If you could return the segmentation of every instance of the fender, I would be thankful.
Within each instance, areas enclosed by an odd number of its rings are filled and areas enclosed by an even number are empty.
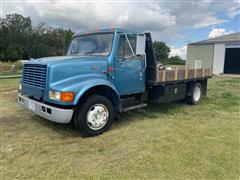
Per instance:
[[[57,91],[70,92],[74,92],[75,94],[75,98],[73,102],[61,102],[48,99],[49,102],[57,103],[63,105],[77,105],[79,100],[85,92],[92,88],[97,86],[102,85],[106,86],[112,89],[116,94],[117,101],[120,107],[120,96],[117,89],[114,84],[110,82],[105,74],[93,73],[90,74],[88,74],[80,75],[65,79],[51,84],[49,89]]]

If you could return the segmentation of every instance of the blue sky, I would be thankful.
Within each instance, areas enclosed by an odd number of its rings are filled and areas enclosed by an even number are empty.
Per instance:
[[[34,25],[44,22],[52,26],[57,27],[70,28],[76,32],[86,31],[98,28],[115,27],[123,28],[143,32],[147,31],[151,32],[154,40],[166,42],[171,48],[171,56],[178,55],[185,58],[186,54],[186,46],[188,42],[198,41],[213,37],[224,35],[231,33],[240,31],[239,23],[240,15],[240,0],[147,0],[117,0],[103,0],[99,1],[95,0],[45,0],[0,0],[1,4],[0,8],[2,17],[10,13],[18,13],[26,16],[30,16]]]
[[[181,41],[182,40],[171,42],[170,45],[171,45],[179,48],[185,45],[187,41],[188,42],[192,42],[199,41],[210,38],[208,37],[210,32],[215,29],[222,29],[226,30],[219,34],[222,35],[223,35],[234,32],[240,32],[240,15],[238,15],[236,16],[228,21],[228,22],[223,23],[212,26],[200,28],[188,28],[184,29],[179,33],[185,35],[184,37],[186,37]],[[218,16],[226,16],[224,12]]]

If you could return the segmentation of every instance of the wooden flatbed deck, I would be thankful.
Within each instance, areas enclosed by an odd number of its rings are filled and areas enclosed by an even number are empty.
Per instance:
[[[148,81],[148,84],[151,85],[157,85],[169,83],[182,81],[184,82],[192,80],[203,79],[210,78],[212,75],[212,70],[211,68],[203,69],[192,69],[184,68],[186,69],[182,69],[164,70],[159,70],[157,71],[155,81]]]

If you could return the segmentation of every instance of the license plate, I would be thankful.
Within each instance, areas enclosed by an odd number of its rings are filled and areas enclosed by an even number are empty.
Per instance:
[[[28,106],[30,110],[35,111],[35,106],[34,102],[30,101],[29,102]]]

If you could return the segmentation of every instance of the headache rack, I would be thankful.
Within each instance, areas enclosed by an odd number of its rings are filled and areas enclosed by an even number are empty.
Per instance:
[[[45,87],[46,81],[46,65],[34,64],[24,64],[23,69],[22,83],[31,86],[36,87],[42,89],[46,88]]]

